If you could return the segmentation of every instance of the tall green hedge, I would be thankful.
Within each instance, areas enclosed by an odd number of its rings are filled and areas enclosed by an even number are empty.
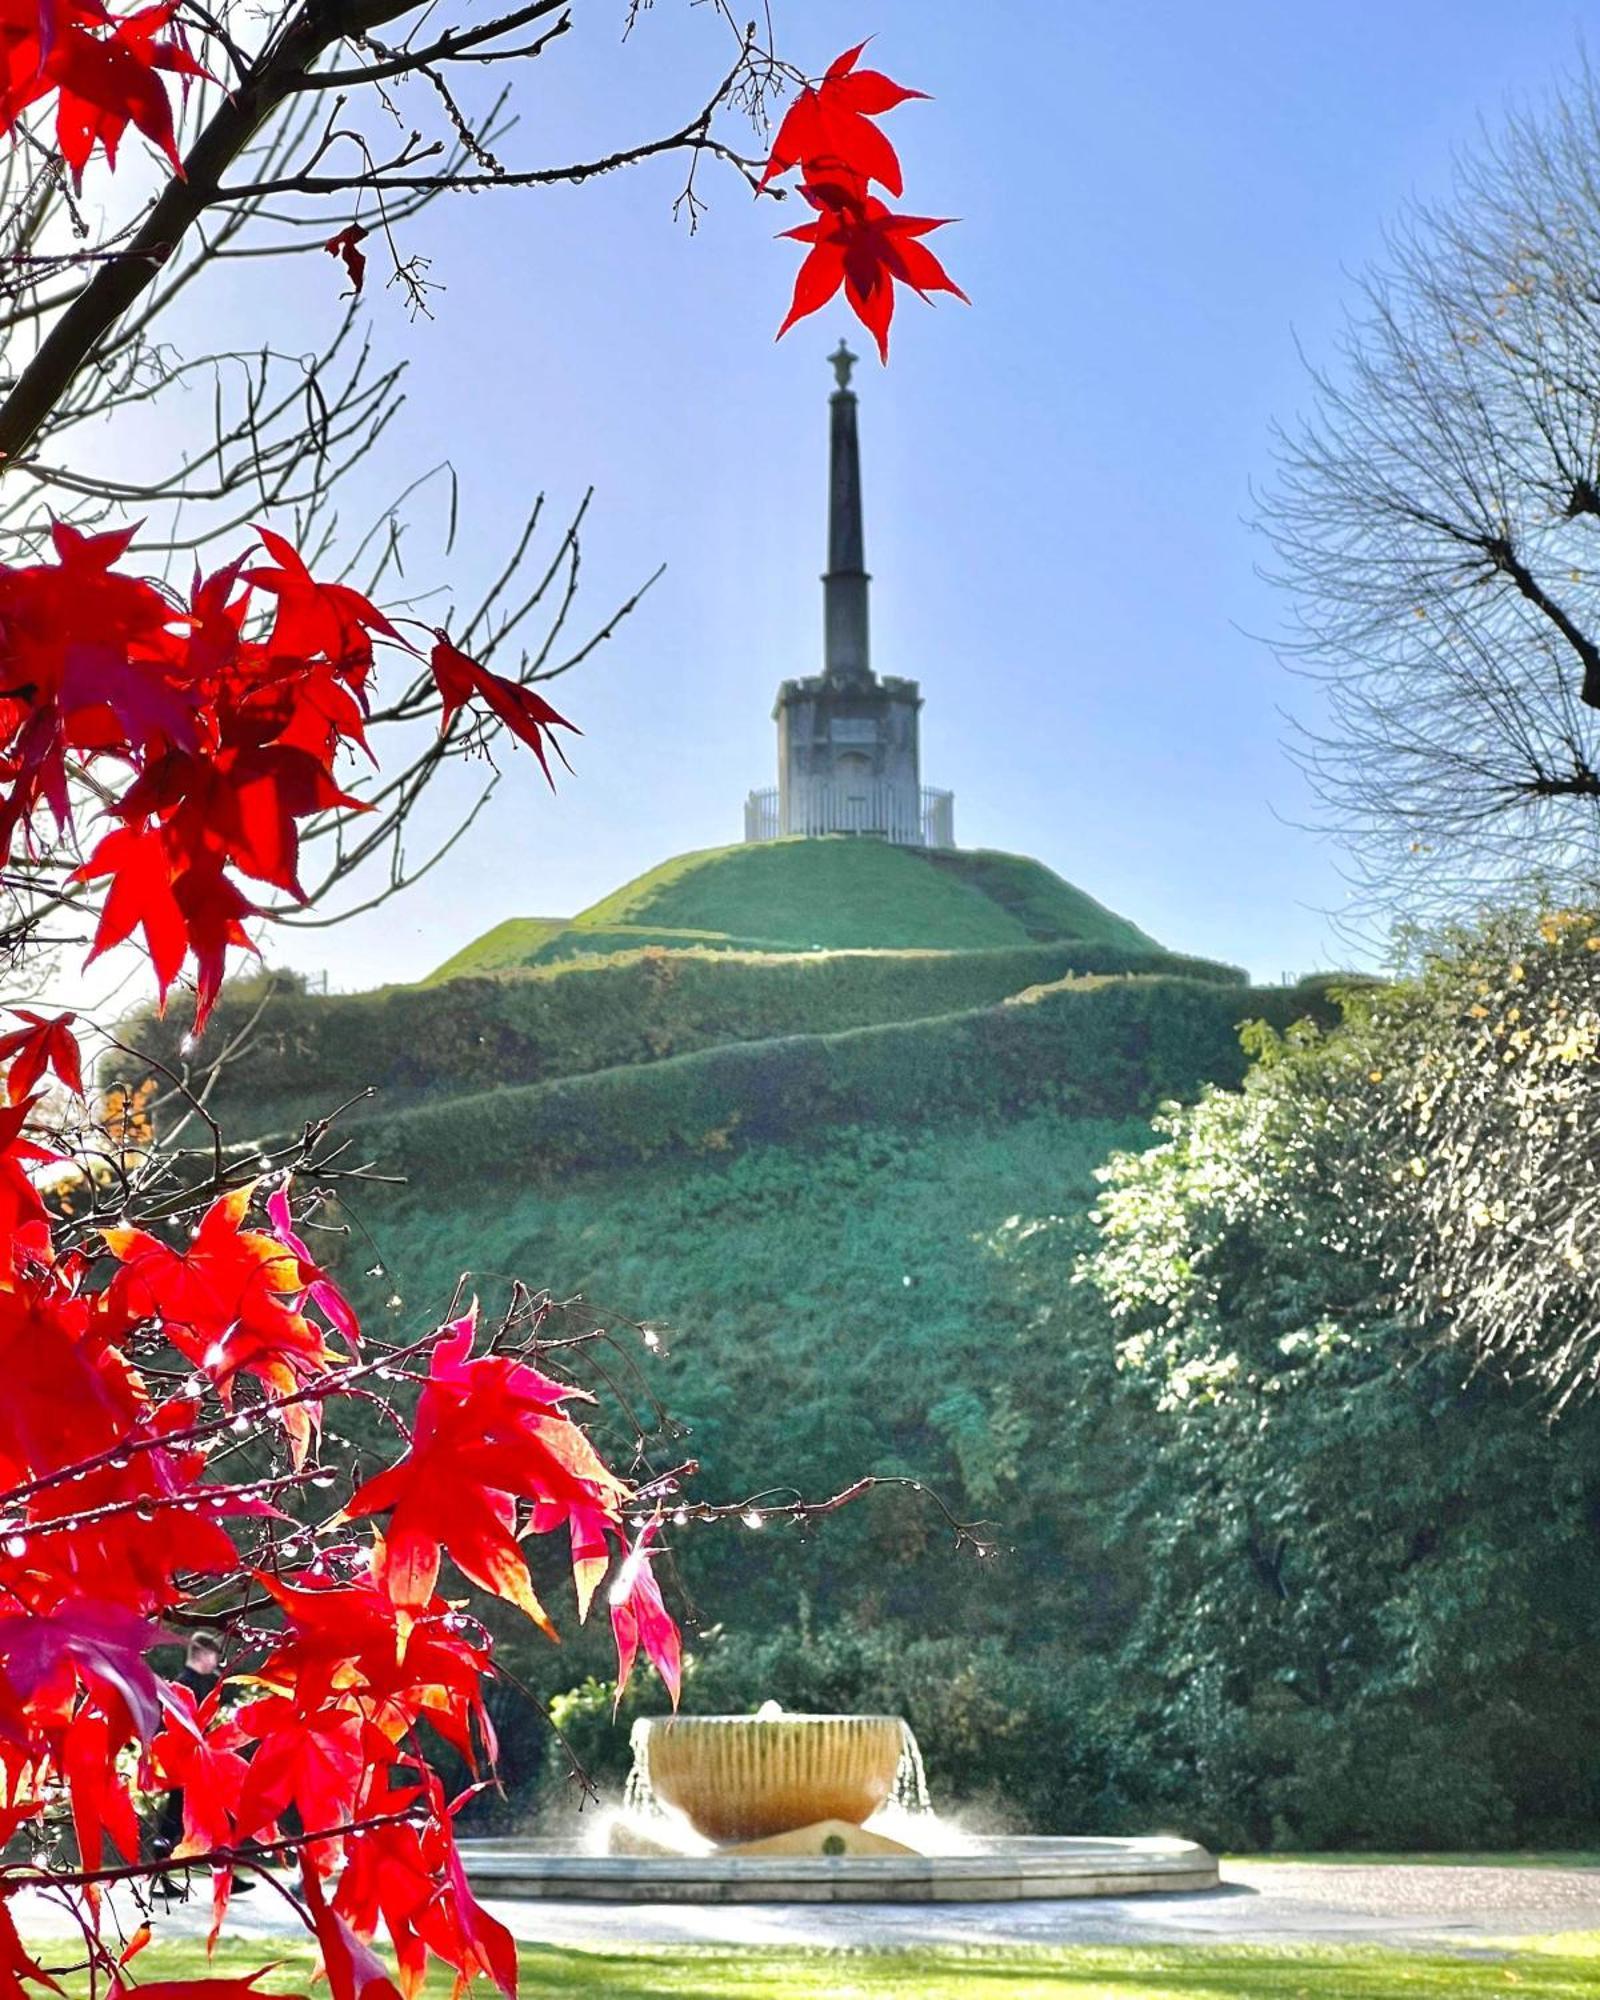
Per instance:
[[[1140,1115],[1167,1098],[1189,1096],[1205,1081],[1236,1085],[1244,1071],[1237,1029],[1249,1017],[1284,1025],[1307,1010],[1295,989],[1256,989],[1166,977],[1073,980],[1035,989],[1019,1000],[934,1018],[726,1045],[662,1060],[452,1098],[361,1123],[361,1148],[400,1163],[414,1183],[477,1183],[498,1172],[534,1175],[720,1152],[753,1142],[792,1141],[840,1126],[912,1127],[970,1116],[1008,1118],[1038,1107],[1085,1119]]]
[[[1165,972],[1230,984],[1243,980],[1237,969],[1163,953],[1138,953],[1110,945],[1054,944],[975,952],[892,951],[772,955],[689,950],[636,952],[513,974],[348,996],[319,997],[286,991],[260,1007],[259,998],[222,999],[206,1044],[221,1047],[249,1029],[249,1057],[220,1077],[213,1104],[229,1127],[292,1124],[372,1085],[392,1102],[514,1085],[659,1060],[728,1043],[841,1030],[978,1008],[1069,973]],[[171,1067],[181,1061],[177,1013],[165,1021],[140,1021],[129,1039]]]

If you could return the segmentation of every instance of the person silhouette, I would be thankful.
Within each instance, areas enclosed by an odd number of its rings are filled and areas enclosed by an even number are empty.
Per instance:
[[[171,1677],[173,1686],[186,1688],[193,1696],[198,1708],[221,1682],[221,1644],[217,1633],[200,1629],[189,1638],[183,1667]],[[155,1818],[150,1844],[154,1856],[163,1859],[172,1854],[182,1838],[184,1819],[184,1797],[182,1788],[174,1788],[165,1794]]]

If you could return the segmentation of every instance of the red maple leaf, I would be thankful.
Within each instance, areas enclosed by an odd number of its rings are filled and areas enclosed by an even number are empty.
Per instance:
[[[208,1735],[219,1713],[219,1690],[215,1690],[200,1704],[189,1688],[174,1684],[166,1689],[162,1698],[167,1712],[167,1725],[150,1746],[150,1770],[154,1789],[180,1789],[183,1794],[183,1828],[177,1853],[204,1853],[235,1842],[240,1795],[248,1766],[242,1754]]]
[[[156,1732],[160,1717],[160,1686],[144,1655],[164,1637],[159,1628],[121,1606],[72,1597],[50,1615],[17,1614],[0,1618],[0,1689],[20,1709],[42,1698],[49,1700],[49,1690],[80,1684],[119,1728],[148,1745]]]
[[[322,1969],[328,1981],[331,2000],[401,2000],[400,1992],[376,1953],[327,1902],[316,1867],[308,1859],[303,1866],[304,1898],[322,1954]]]
[[[281,1244],[297,1259],[299,1266],[298,1280],[303,1295],[323,1313],[332,1327],[341,1334],[353,1354],[361,1347],[360,1327],[353,1309],[328,1274],[318,1266],[304,1242],[294,1230],[287,1182],[269,1197],[266,1205],[273,1232]]]
[[[126,550],[126,535],[83,536],[57,522],[52,531],[58,561],[0,570],[0,651],[7,696],[0,704],[0,750],[10,751],[0,766],[7,782],[0,800],[0,854],[9,853],[15,835],[39,805],[46,805],[62,829],[73,817],[67,771],[69,751],[92,757],[129,746],[141,747],[165,725],[182,729],[186,720],[173,712],[173,692],[163,685],[159,661],[172,611],[161,593],[140,579],[116,573],[110,566]]]
[[[229,866],[305,900],[297,878],[299,821],[331,808],[365,810],[361,803],[345,794],[329,775],[323,755],[280,741],[224,743],[200,756],[174,751],[148,761],[138,779],[114,807],[115,815],[131,826],[159,820],[175,876],[215,864]]]
[[[944,224],[940,220],[894,214],[870,190],[876,182],[898,197],[904,190],[896,152],[873,120],[919,93],[904,88],[879,72],[857,69],[864,42],[840,55],[817,86],[806,88],[785,116],[759,184],[764,189],[774,178],[798,168],[801,194],[818,213],[818,220],[783,233],[812,247],[797,277],[791,306],[777,337],[801,318],[820,309],[843,288],[851,308],[872,333],[885,362],[897,283],[905,284],[924,297],[937,290],[966,297],[920,238]]]
[[[352,587],[339,583],[317,583],[292,543],[261,526],[255,531],[274,564],[244,571],[249,580],[277,596],[279,608],[267,644],[272,654],[306,658],[320,654],[339,668],[368,668],[372,663],[372,633],[397,640],[399,636],[389,619]]]
[[[269,1966],[244,1977],[220,1975],[192,1980],[143,1981],[136,1984],[114,1981],[108,1990],[112,2000],[308,2000],[304,1993],[283,1995],[263,1993],[256,1982],[268,1976],[276,1967]]]
[[[319,1330],[296,1307],[306,1288],[302,1257],[274,1236],[243,1227],[255,1186],[247,1183],[214,1201],[182,1252],[135,1228],[107,1228],[103,1240],[122,1266],[108,1289],[107,1310],[127,1323],[158,1322],[165,1337],[201,1369],[230,1406],[235,1379],[242,1374],[254,1377],[270,1397],[290,1396],[335,1359]],[[294,1402],[280,1412],[297,1465],[303,1461],[317,1420],[314,1405]]]
[[[207,855],[175,874],[170,887],[184,921],[188,949],[195,959],[196,1010],[194,1032],[200,1034],[219,995],[225,974],[227,951],[234,947],[255,952],[256,948],[244,926],[244,919],[258,913],[226,874],[219,859]]]
[[[532,1587],[516,1534],[517,1498],[540,1504],[546,1518],[565,1518],[574,1507],[602,1510],[614,1521],[626,1488],[603,1465],[583,1431],[561,1410],[561,1403],[582,1393],[506,1356],[471,1357],[476,1321],[476,1301],[467,1315],[447,1328],[433,1349],[429,1379],[419,1395],[412,1445],[401,1460],[360,1487],[344,1510],[352,1519],[390,1510],[390,1525],[373,1569],[396,1604],[414,1615],[425,1609],[435,1590],[443,1551],[470,1580],[521,1608],[553,1636],[553,1628]]]
[[[11,131],[29,105],[57,91],[57,141],[78,185],[96,144],[114,168],[118,144],[130,123],[152,141],[181,175],[170,102],[160,71],[192,78],[208,74],[178,40],[159,38],[178,13],[176,4],[155,5],[127,16],[113,16],[94,0],[41,0],[36,9],[15,4],[0,21],[0,59],[4,66],[4,84],[0,91],[0,131]]]
[[[127,1781],[118,1768],[118,1756],[127,1738],[97,1707],[86,1704],[79,1706],[65,1729],[55,1758],[66,1781],[82,1866],[90,1871],[101,1867],[107,1835],[125,1861],[137,1860],[139,1848],[139,1823]]]
[[[84,1095],[79,1046],[71,1030],[75,1015],[70,1013],[48,1018],[26,1008],[14,1007],[9,1011],[29,1025],[0,1037],[0,1062],[10,1061],[6,1082],[7,1101],[14,1104],[29,1095],[48,1067],[75,1096]]]
[[[901,282],[925,298],[936,290],[967,298],[920,238],[945,225],[944,220],[896,215],[876,198],[841,181],[802,186],[802,194],[818,212],[817,220],[782,233],[812,247],[797,276],[791,308],[778,332],[779,339],[798,320],[818,310],[844,288],[848,303],[875,338],[882,360],[887,361],[889,330],[895,307],[894,285]]]
[[[580,1622],[586,1619],[595,1591],[611,1565],[611,1546],[608,1536],[618,1537],[616,1519],[600,1507],[546,1507],[536,1504],[532,1510],[531,1525],[534,1533],[553,1532],[566,1519],[570,1535],[572,1569]]]
[[[335,1897],[335,1907],[361,1935],[371,1935],[381,1919],[395,1948],[402,1994],[409,2000],[421,1989],[429,1951],[456,1970],[459,1988],[476,1973],[486,1974],[510,1997],[517,1992],[516,1947],[509,1931],[478,1904],[470,1889],[453,1836],[452,1820],[465,1798],[447,1808],[437,1775],[419,1767],[419,1781],[404,1792],[373,1791],[368,1809],[389,1812],[427,1800],[428,1814],[414,1821],[373,1828],[351,1837],[346,1844],[346,1866]]]
[[[441,697],[440,734],[447,730],[459,709],[474,696],[484,701],[514,735],[533,750],[552,789],[553,781],[546,753],[546,743],[566,765],[566,759],[552,733],[555,726],[582,733],[532,689],[491,672],[454,646],[443,631],[436,631],[430,662]]]
[[[858,177],[862,182],[877,181],[897,197],[903,193],[902,171],[891,143],[872,120],[910,99],[925,98],[926,94],[900,86],[880,72],[856,69],[865,41],[834,60],[818,86],[805,88],[784,116],[759,186],[803,164],[809,180],[821,169],[834,168]]]
[[[47,1266],[53,1261],[49,1214],[30,1169],[41,1165],[58,1163],[62,1156],[22,1136],[23,1128],[37,1100],[29,1099],[0,1111],[0,1278],[9,1278],[28,1265]]]
[[[358,1692],[366,1716],[396,1743],[406,1736],[418,1720],[427,1719],[472,1768],[478,1760],[474,1736],[494,1754],[494,1733],[481,1698],[480,1680],[490,1660],[486,1647],[473,1644],[455,1629],[450,1607],[437,1597],[409,1624],[369,1569],[345,1582],[311,1570],[284,1581],[262,1573],[256,1579],[283,1610],[287,1628],[259,1670],[260,1680],[273,1687],[291,1691],[300,1708],[315,1707],[342,1692]]]
[[[118,827],[105,835],[71,879],[75,883],[110,877],[110,887],[101,911],[88,962],[141,929],[162,1000],[181,970],[189,949],[189,924],[175,893],[173,859],[160,827]]]
[[[58,1982],[39,1965],[23,1944],[10,1911],[8,1896],[0,1894],[0,1995],[6,2000],[25,2000],[25,1982],[42,1985],[59,1994],[63,1991]]]
[[[678,1629],[665,1607],[651,1563],[649,1548],[661,1528],[659,1512],[641,1529],[625,1559],[608,1597],[618,1656],[618,1670],[614,1706],[619,1705],[641,1647],[657,1669],[676,1709],[681,1689],[681,1642]]]
[[[191,953],[196,963],[196,1034],[203,1028],[222,986],[228,948],[256,949],[243,923],[258,912],[226,874],[222,856],[202,846],[190,856],[183,848],[185,832],[204,833],[191,822],[118,827],[106,835],[70,879],[74,883],[111,878],[87,963],[142,929],[163,1006],[169,989]]]
[[[0,1378],[6,1390],[0,1397],[0,1483],[37,1478],[65,1458],[71,1464],[93,1457],[118,1441],[138,1419],[143,1397],[122,1355],[100,1344],[90,1327],[91,1304],[63,1281],[59,1272],[35,1266],[0,1283]],[[28,1264],[27,1239],[10,1246]]]
[[[102,147],[108,166],[114,167],[118,144],[129,122],[155,144],[181,175],[170,102],[157,72],[163,68],[202,77],[205,73],[179,45],[155,41],[177,12],[175,4],[145,8],[116,22],[110,35],[90,33],[81,17],[45,59],[45,75],[58,87],[57,140],[78,187],[95,145]]]
[[[365,1725],[357,1704],[347,1699],[323,1704],[307,1714],[285,1696],[269,1695],[238,1708],[230,1719],[228,1737],[257,1743],[240,1791],[235,1825],[241,1839],[269,1834],[292,1807],[306,1830],[320,1830],[340,1826],[350,1817],[369,1770],[393,1751]]]

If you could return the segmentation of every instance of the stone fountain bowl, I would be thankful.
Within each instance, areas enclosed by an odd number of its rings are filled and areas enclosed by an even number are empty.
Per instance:
[[[893,1790],[906,1740],[905,1724],[893,1716],[784,1715],[776,1716],[696,1716],[647,1719],[636,1726],[635,1750],[657,1800],[682,1812],[700,1835],[719,1844],[763,1839],[832,1819],[859,1826],[887,1802]]]

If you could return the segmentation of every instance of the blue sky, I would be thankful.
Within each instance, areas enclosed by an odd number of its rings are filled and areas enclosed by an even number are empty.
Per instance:
[[[1175,947],[1242,961],[1263,978],[1349,961],[1326,916],[1343,901],[1337,853],[1299,826],[1310,810],[1284,748],[1283,708],[1308,699],[1263,643],[1284,609],[1257,575],[1249,489],[1270,473],[1269,426],[1306,399],[1297,344],[1326,355],[1358,270],[1403,202],[1447,187],[1452,155],[1512,98],[1538,93],[1577,62],[1584,9],[1552,0],[1497,0],[1184,0],[780,0],[780,41],[809,68],[871,30],[880,65],[935,97],[893,115],[912,210],[963,217],[939,246],[975,303],[901,308],[890,367],[859,370],[876,665],[924,683],[924,778],[956,791],[958,840],[1033,854]],[[670,163],[569,191],[450,200],[412,229],[443,285],[433,322],[410,325],[395,294],[375,289],[368,307],[379,349],[411,361],[408,414],[345,504],[352,521],[445,454],[460,473],[468,535],[439,580],[482,576],[536,490],[558,514],[594,483],[583,598],[595,618],[660,562],[668,572],[618,638],[562,688],[584,737],[555,799],[520,761],[469,841],[405,900],[338,930],[280,936],[271,954],[352,987],[419,974],[505,915],[571,913],[667,855],[738,839],[745,790],[773,779],[772,693],[778,680],[819,666],[828,349],[852,326],[841,306],[773,343],[797,257],[773,232],[793,220],[710,175],[711,208],[693,238],[670,215],[683,169]],[[643,134],[701,96],[724,51],[709,11],[658,0],[626,48],[616,47],[616,15],[551,54],[503,156],[528,161]],[[291,317],[284,344],[308,345],[337,295],[320,258],[280,279],[266,309]]]

